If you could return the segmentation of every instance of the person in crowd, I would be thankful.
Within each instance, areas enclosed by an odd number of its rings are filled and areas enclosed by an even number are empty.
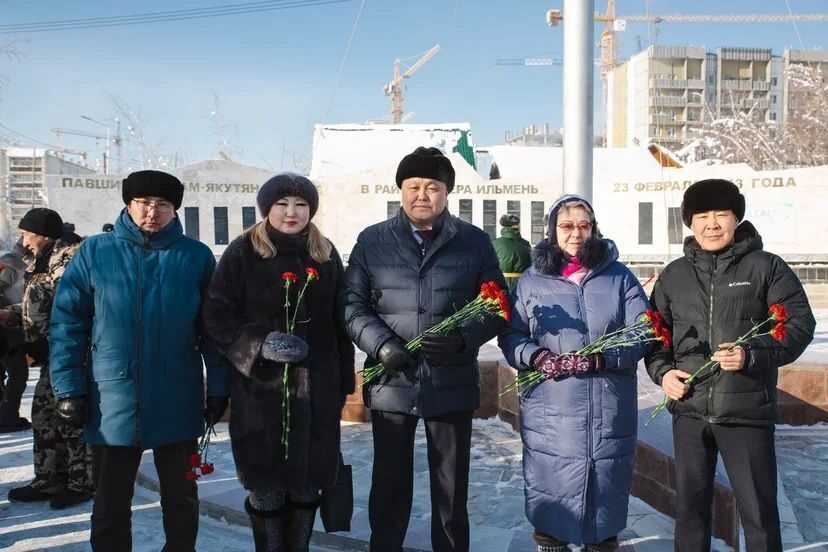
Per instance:
[[[70,222],[63,222],[63,230],[64,232],[61,239],[67,243],[72,244],[77,244],[81,242],[83,238],[75,232],[75,225]]]
[[[11,489],[7,495],[10,502],[48,501],[52,509],[61,509],[92,499],[93,491],[88,447],[83,439],[82,430],[67,422],[60,414],[61,409],[53,392],[53,382],[50,377],[50,343],[49,336],[51,313],[57,287],[79,246],[63,241],[63,221],[57,212],[44,208],[36,208],[27,212],[19,223],[23,245],[34,257],[27,275],[22,301],[8,310],[0,312],[0,322],[23,327],[23,351],[32,358],[33,364],[40,367],[40,377],[35,387],[32,405],[34,480],[27,485]]]
[[[3,393],[0,405],[0,434],[31,429],[31,423],[19,413],[21,399],[27,385],[29,370],[23,346],[24,341],[22,327],[0,327],[6,344],[4,352],[0,353],[0,378],[4,379],[2,387]],[[32,258],[27,249],[22,246],[22,237],[12,247],[10,251],[0,255],[0,309],[22,303],[26,274],[28,266],[27,260]]]
[[[509,364],[519,371],[538,370],[550,376],[519,399],[527,516],[534,528],[538,552],[566,552],[568,544],[583,544],[587,552],[614,550],[618,545],[617,535],[626,525],[637,432],[637,364],[644,355],[643,343],[585,356],[574,353],[603,335],[639,321],[648,307],[646,296],[636,277],[619,260],[615,243],[601,236],[591,204],[579,195],[565,195],[555,201],[549,212],[548,236],[534,247],[532,266],[520,277],[514,296],[513,319],[499,337],[499,344]]]
[[[492,244],[498,257],[500,268],[507,282],[509,294],[513,292],[521,274],[531,264],[531,244],[520,236],[520,218],[513,214],[505,214],[500,218],[501,236],[493,240]]]
[[[235,369],[231,377],[231,398],[233,413],[230,423],[231,444],[239,479],[249,494],[244,503],[251,522],[257,552],[307,551],[321,491],[335,485],[339,463],[341,411],[347,395],[355,391],[354,348],[345,331],[336,296],[345,272],[337,250],[311,221],[320,204],[315,184],[299,174],[281,173],[268,180],[258,191],[257,202],[262,219],[229,245],[218,264],[203,312],[206,328]],[[287,333],[286,298],[297,321],[294,334]],[[298,281],[286,288],[282,274],[297,274]],[[286,392],[289,403],[289,418],[282,402]],[[297,296],[310,278],[300,303]],[[286,375],[289,388],[282,386]]]
[[[350,256],[343,289],[347,332],[367,357],[366,367],[381,362],[387,373],[363,388],[365,404],[371,409],[374,459],[369,505],[372,552],[401,552],[412,507],[414,434],[420,418],[425,421],[432,502],[431,540],[434,551],[469,551],[469,526],[467,508],[472,413],[481,404],[477,358],[479,347],[494,337],[502,326],[502,319],[488,316],[483,320],[470,322],[445,334],[431,333],[423,337],[420,351],[413,355],[404,348],[406,342],[447,317],[476,297],[483,283],[491,281],[506,287],[488,234],[448,213],[447,197],[454,187],[455,173],[450,161],[438,149],[421,147],[403,158],[396,171],[396,183],[401,191],[401,209],[395,218],[369,227],[360,234]]]
[[[647,355],[647,369],[653,381],[662,386],[670,400],[676,468],[676,550],[710,551],[713,489],[717,457],[720,453],[734,492],[748,552],[783,550],[777,504],[777,472],[774,440],[778,368],[796,360],[813,338],[816,323],[801,283],[789,266],[779,257],[763,250],[762,240],[755,227],[745,219],[745,199],[736,184],[719,178],[696,182],[685,191],[681,207],[682,221],[694,234],[684,240],[684,256],[668,264],[654,285],[651,302],[662,314],[675,339],[670,347],[659,344]],[[779,304],[787,310],[786,331],[780,342],[766,335],[735,347],[731,345],[757,322],[767,319],[770,305]],[[710,357],[720,365],[703,374],[690,386],[683,382]]]
[[[131,173],[122,183],[122,196],[126,206],[117,218],[113,232],[97,234],[83,241],[59,284],[52,313],[50,368],[52,384],[59,410],[74,426],[85,427],[85,437],[92,450],[92,466],[96,490],[91,521],[91,549],[104,551],[131,550],[131,504],[137,471],[144,450],[151,449],[159,480],[166,550],[194,551],[198,531],[199,505],[196,483],[184,477],[204,429],[219,421],[228,404],[228,366],[203,330],[200,313],[216,261],[207,245],[184,236],[177,212],[182,202],[184,187],[174,175],[150,170]],[[206,407],[203,370],[206,365]]]

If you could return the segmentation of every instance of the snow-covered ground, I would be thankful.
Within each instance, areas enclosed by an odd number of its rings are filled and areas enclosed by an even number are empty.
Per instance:
[[[9,489],[28,483],[33,478],[32,457],[32,431],[7,434],[0,434],[0,550],[17,551],[45,550],[67,552],[77,552],[91,550],[89,545],[91,501],[61,511],[51,510],[47,503],[11,503],[6,499]],[[133,551],[138,552],[159,552],[165,543],[159,496],[136,485],[133,503]],[[248,552],[253,550],[252,535],[249,528],[232,525],[201,515],[197,546],[198,552]],[[37,375],[36,371],[32,371],[20,414],[29,417],[32,395]],[[312,552],[329,552],[328,548],[312,547]]]

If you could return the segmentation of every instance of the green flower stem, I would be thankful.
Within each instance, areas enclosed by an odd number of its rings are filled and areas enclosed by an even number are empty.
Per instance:
[[[484,299],[478,295],[477,297],[458,311],[450,315],[440,322],[422,332],[414,338],[404,345],[405,349],[410,352],[416,352],[420,348],[423,336],[429,333],[446,333],[451,330],[456,328],[464,322],[481,316],[486,313],[492,313],[493,302]],[[385,368],[380,363],[360,370],[363,380],[361,387],[371,382],[385,372]]]
[[[290,401],[289,378],[289,363],[284,363],[283,378],[282,414],[283,422],[281,443],[284,447],[284,459],[287,460],[289,455],[289,437]],[[295,313],[293,319],[290,315],[290,304],[289,293],[291,285],[291,281],[289,279],[285,281],[285,309],[286,329],[288,334],[292,334],[293,330],[292,326]]]

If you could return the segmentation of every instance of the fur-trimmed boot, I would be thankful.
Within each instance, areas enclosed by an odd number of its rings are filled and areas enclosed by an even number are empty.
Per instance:
[[[319,506],[319,500],[309,503],[299,503],[292,501],[288,501],[286,505],[289,510],[287,514],[288,518],[287,529],[286,552],[308,552],[317,510]]]
[[[256,552],[283,552],[291,549],[286,547],[286,532],[288,517],[288,513],[285,508],[272,511],[261,511],[254,509],[246,497],[244,504],[245,509],[249,515],[253,532],[255,547]]]

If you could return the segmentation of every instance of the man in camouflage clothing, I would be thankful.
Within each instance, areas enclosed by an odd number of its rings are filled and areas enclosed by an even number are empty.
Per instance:
[[[26,275],[26,283],[22,302],[0,312],[0,324],[23,326],[24,350],[41,369],[39,379],[35,387],[32,410],[35,479],[28,485],[10,490],[7,497],[13,502],[29,502],[49,500],[52,509],[61,509],[91,499],[93,495],[90,452],[83,438],[82,427],[72,424],[60,414],[52,391],[48,367],[49,351],[48,339],[50,316],[55,292],[59,281],[78,245],[62,241],[63,223],[58,213],[44,208],[37,208],[29,211],[19,223],[24,246],[34,254],[34,260]]]

